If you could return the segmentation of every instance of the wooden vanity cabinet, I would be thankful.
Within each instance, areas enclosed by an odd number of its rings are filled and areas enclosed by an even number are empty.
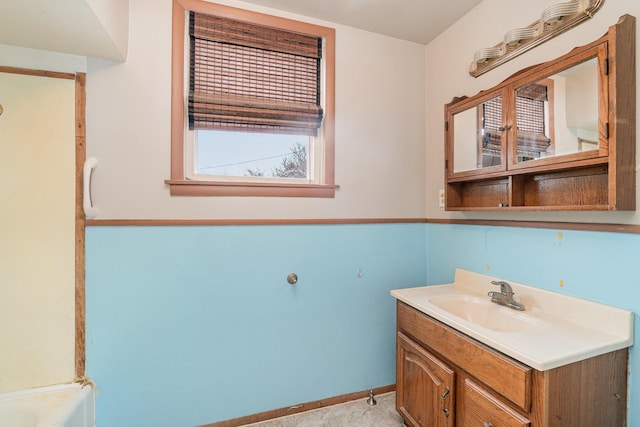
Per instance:
[[[513,359],[398,301],[397,306],[397,322],[396,407],[408,427],[438,427],[443,426],[484,427],[621,427],[626,425],[628,349],[623,349],[546,371],[538,371]]]

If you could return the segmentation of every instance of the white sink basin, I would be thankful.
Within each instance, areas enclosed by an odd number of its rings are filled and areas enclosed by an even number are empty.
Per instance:
[[[519,311],[491,302],[488,292],[498,290],[490,282],[503,279],[457,269],[454,283],[449,284],[392,290],[391,294],[400,301],[479,341],[536,369],[543,371],[633,345],[633,312],[509,281],[515,293],[515,300],[525,306],[525,311]]]
[[[430,303],[464,320],[488,329],[500,332],[519,332],[540,325],[540,321],[527,314],[497,304],[492,302],[488,299],[481,299],[472,295],[462,294],[436,296],[429,299]]]

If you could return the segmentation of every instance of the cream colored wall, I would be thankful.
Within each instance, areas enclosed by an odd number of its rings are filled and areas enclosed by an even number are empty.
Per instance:
[[[101,24],[103,29],[111,40],[115,48],[120,54],[122,59],[126,59],[128,46],[128,24],[129,0],[85,0]]]
[[[334,199],[189,197],[171,197],[164,180],[170,177],[171,0],[130,0],[129,58],[123,64],[89,59],[87,82],[87,155],[97,157],[100,163],[94,175],[93,194],[99,219],[210,218],[375,218],[424,217],[425,211],[425,57],[424,46],[338,25],[257,7],[231,0],[220,3],[336,27],[336,182],[340,187]]]
[[[74,380],[75,322],[75,113],[75,85],[73,80],[0,73],[0,103],[5,111],[0,116],[0,175],[3,183],[0,187],[0,329],[0,393]]]
[[[640,223],[640,212],[547,212],[533,213],[495,212],[491,213],[447,212],[438,207],[438,190],[444,188],[444,165],[443,118],[444,104],[450,102],[453,97],[465,95],[470,96],[497,84],[520,69],[553,59],[564,54],[574,47],[586,44],[602,36],[624,14],[640,16],[640,3],[636,0],[607,0],[595,16],[580,25],[477,78],[468,75],[468,68],[476,50],[497,44],[507,31],[526,26],[538,19],[545,7],[562,1],[558,0],[531,1],[527,0],[485,0],[427,46],[426,96],[427,100],[427,217],[433,218],[484,219],[513,219],[626,223]],[[640,53],[640,38],[637,34],[637,48]],[[638,73],[636,80],[640,82],[640,67],[636,67]],[[637,30],[640,34],[640,25],[636,24]]]

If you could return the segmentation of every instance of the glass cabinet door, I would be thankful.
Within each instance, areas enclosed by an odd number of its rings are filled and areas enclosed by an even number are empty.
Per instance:
[[[534,82],[525,84],[514,89],[516,129],[510,134],[512,165],[524,167],[524,162],[531,166],[535,164],[562,161],[559,156],[587,157],[598,156],[600,148],[600,129],[605,127],[606,111],[601,111],[599,100],[598,57],[594,57]]]
[[[503,166],[504,139],[503,114],[503,102],[502,95],[496,95],[474,105],[461,107],[460,111],[453,112],[450,119],[452,128],[451,134],[453,150],[453,173],[473,171],[485,171],[489,168],[498,169]]]

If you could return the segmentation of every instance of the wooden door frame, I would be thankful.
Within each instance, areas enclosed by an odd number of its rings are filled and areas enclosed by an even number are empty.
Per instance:
[[[85,216],[83,208],[83,168],[86,158],[86,73],[75,73],[75,149],[76,163],[75,182],[76,186],[75,227],[75,334],[75,364],[76,380],[84,381],[86,373],[86,356],[85,321],[86,317],[85,294]]]
[[[0,72],[27,75],[74,80],[75,84],[75,351],[74,356],[75,376],[77,381],[85,381],[86,354],[85,339],[85,319],[86,315],[85,304],[85,219],[83,208],[83,167],[86,157],[86,132],[85,128],[86,116],[86,73],[71,73],[0,66]]]

